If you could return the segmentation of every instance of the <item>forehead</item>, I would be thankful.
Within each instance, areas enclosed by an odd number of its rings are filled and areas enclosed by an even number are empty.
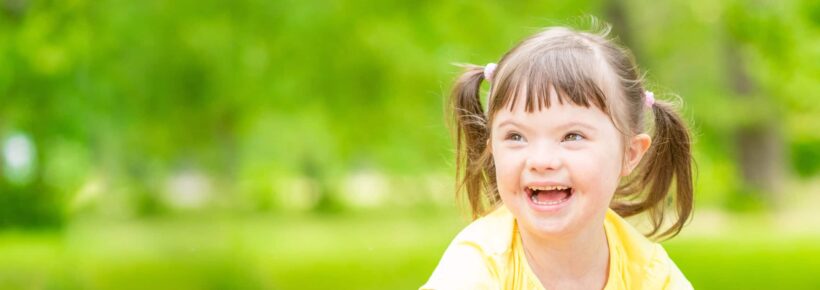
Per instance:
[[[597,128],[612,127],[614,126],[609,115],[596,106],[585,106],[564,101],[559,101],[557,96],[554,92],[550,94],[550,106],[536,106],[532,110],[528,109],[524,102],[527,98],[517,98],[507,106],[498,109],[494,114],[492,124],[493,129],[505,124],[515,123],[522,126],[543,128],[546,127],[560,127],[568,124],[575,123]]]

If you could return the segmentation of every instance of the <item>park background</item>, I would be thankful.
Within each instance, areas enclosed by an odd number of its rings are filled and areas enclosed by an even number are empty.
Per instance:
[[[808,0],[688,1],[385,1],[257,0],[230,1],[0,0],[0,252],[0,289],[414,289],[426,281],[450,240],[470,219],[454,198],[453,146],[444,117],[444,100],[459,70],[453,63],[492,63],[521,39],[548,25],[584,26],[588,14],[614,25],[614,34],[633,50],[659,99],[682,98],[684,115],[695,132],[696,208],[693,220],[681,235],[663,244],[697,289],[820,289],[820,2]]]

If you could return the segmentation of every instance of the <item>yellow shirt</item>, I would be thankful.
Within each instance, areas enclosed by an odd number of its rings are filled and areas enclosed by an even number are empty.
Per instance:
[[[526,261],[515,219],[506,207],[502,205],[491,213],[473,222],[460,232],[446,250],[441,260],[428,281],[421,289],[544,289]],[[660,245],[649,240],[611,209],[606,214],[604,225],[610,251],[608,279],[604,290],[627,289],[693,289],[691,285]]]

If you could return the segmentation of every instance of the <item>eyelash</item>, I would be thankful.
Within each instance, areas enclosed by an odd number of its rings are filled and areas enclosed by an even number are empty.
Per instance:
[[[506,137],[505,136],[505,140],[510,140],[518,142],[523,140],[523,136],[517,133],[513,132],[512,133],[508,133]],[[519,137],[521,139],[519,140],[514,140],[515,137]]]
[[[581,134],[577,132],[571,132],[564,136],[564,137],[561,142],[568,141],[580,141],[586,138]],[[521,141],[523,140],[523,136],[522,135],[518,133],[513,132],[506,135],[505,140],[517,141]],[[578,136],[575,138],[569,138],[572,136]],[[520,138],[519,140],[515,140],[516,137]]]
[[[581,134],[577,132],[571,132],[564,136],[564,139],[561,141],[579,141],[585,139],[585,137]],[[571,136],[576,136],[580,139],[573,140],[569,140],[571,139],[567,138]]]

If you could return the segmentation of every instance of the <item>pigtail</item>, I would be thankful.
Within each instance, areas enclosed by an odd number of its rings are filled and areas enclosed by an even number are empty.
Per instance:
[[[450,98],[450,120],[455,124],[451,124],[454,130],[456,143],[456,194],[459,199],[465,192],[474,219],[483,215],[486,210],[484,195],[492,186],[495,179],[494,168],[488,147],[489,130],[485,113],[480,102],[480,86],[484,76],[484,71],[482,67],[469,65],[464,73],[459,77],[454,86]],[[490,202],[495,203],[498,199],[496,194],[491,195]]]
[[[621,187],[619,191],[619,195],[630,195],[634,193],[643,193],[641,201],[614,205],[613,209],[621,215],[626,217],[647,211],[651,220],[653,228],[646,236],[672,237],[678,234],[691,215],[693,207],[693,193],[691,145],[689,132],[681,116],[676,112],[671,104],[661,101],[656,101],[652,107],[655,128],[652,138],[653,142],[636,171],[636,175]],[[666,231],[660,232],[666,216],[664,211],[670,201],[675,204],[677,219]],[[669,195],[674,182],[674,197]]]

